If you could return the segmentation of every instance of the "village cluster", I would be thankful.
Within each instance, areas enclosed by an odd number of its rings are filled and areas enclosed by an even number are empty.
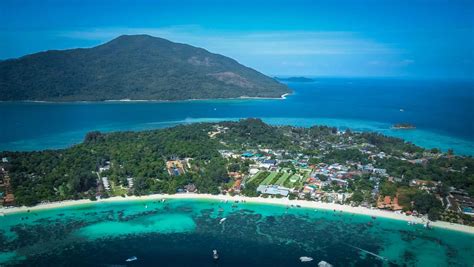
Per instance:
[[[401,178],[390,176],[386,169],[374,167],[373,163],[363,164],[356,162],[335,163],[331,164],[322,162],[311,164],[309,156],[301,154],[293,155],[295,159],[288,159],[288,153],[283,150],[261,149],[242,153],[225,150],[219,151],[224,158],[251,162],[248,173],[230,172],[229,175],[234,178],[234,185],[226,193],[241,194],[244,187],[252,183],[257,184],[256,193],[263,197],[282,197],[343,204],[355,204],[350,200],[354,192],[349,189],[350,182],[365,175],[373,186],[371,191],[372,201],[363,201],[360,205],[365,207],[389,210],[396,212],[402,212],[403,207],[399,204],[397,195],[393,197],[380,195],[380,183],[382,179],[391,182],[401,182]],[[473,216],[474,200],[464,192],[452,188],[448,196],[443,198],[436,194],[436,189],[442,183],[433,181],[414,179],[409,182],[410,186],[436,195],[443,203],[447,203],[446,209]],[[369,151],[362,148],[362,152],[369,154],[369,158],[374,161],[388,156],[383,152],[373,154]],[[415,164],[423,164],[427,158],[413,160],[403,159]],[[405,210],[407,215],[417,215],[417,210]]]

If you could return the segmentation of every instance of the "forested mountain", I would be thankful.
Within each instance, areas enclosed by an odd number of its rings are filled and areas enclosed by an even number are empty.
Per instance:
[[[0,61],[0,100],[6,101],[25,100],[70,101],[95,101],[124,99],[171,100],[248,97],[277,97],[290,92],[289,88],[273,79],[242,65],[230,58],[209,52],[203,49],[146,35],[123,35],[107,43],[92,48],[48,51],[29,55],[16,59]]]

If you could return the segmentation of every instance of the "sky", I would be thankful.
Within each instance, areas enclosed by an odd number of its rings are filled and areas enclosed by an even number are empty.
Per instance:
[[[112,0],[103,1],[79,0],[0,0],[0,59],[7,59],[47,50],[97,46],[123,34],[147,34],[204,48],[212,52],[228,56],[267,75],[353,77],[393,77],[431,79],[462,79],[474,77],[474,0],[321,0],[305,1],[299,0],[285,1],[281,0],[263,1],[256,0],[220,1],[203,0],[199,1],[158,1],[138,0],[134,1]]]

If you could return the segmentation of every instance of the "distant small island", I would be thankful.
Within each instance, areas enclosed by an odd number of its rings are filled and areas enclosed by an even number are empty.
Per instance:
[[[293,82],[313,82],[316,80],[308,78],[304,77],[292,77],[284,78],[280,77],[276,77],[274,78],[280,81]]]
[[[416,129],[416,128],[413,124],[405,123],[397,123],[392,126],[392,129],[398,129],[405,130],[412,129]]]

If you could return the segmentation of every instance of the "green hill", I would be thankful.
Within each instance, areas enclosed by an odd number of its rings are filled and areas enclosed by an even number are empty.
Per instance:
[[[273,79],[242,65],[230,58],[208,52],[207,50],[146,35],[124,35],[102,45],[87,49],[55,50],[28,55],[17,59],[0,61],[0,100],[6,101],[27,100],[68,101],[95,101],[124,99],[171,100],[248,97],[277,97],[290,92],[289,88]]]

